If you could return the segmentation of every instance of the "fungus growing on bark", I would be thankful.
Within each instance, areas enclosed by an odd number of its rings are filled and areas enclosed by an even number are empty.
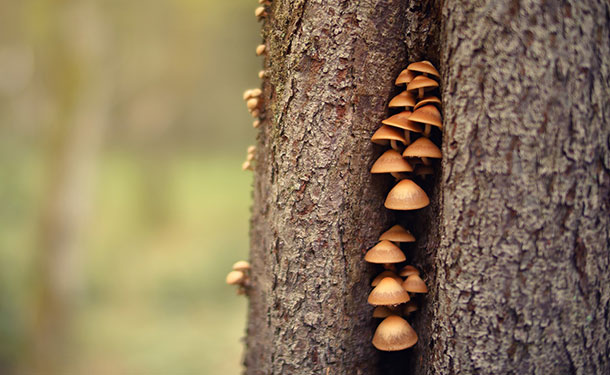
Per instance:
[[[409,111],[403,111],[382,121],[382,124],[388,125],[406,130],[421,133],[423,128],[418,124],[408,119],[413,114]],[[410,134],[406,131],[404,132],[405,140],[405,144],[409,145],[410,141]]]
[[[260,6],[256,8],[254,12],[255,15],[259,20],[267,16],[267,14],[264,6]]]
[[[245,279],[245,273],[241,271],[234,270],[230,272],[229,272],[226,277],[226,283],[230,285],[238,285],[242,284]]]
[[[386,277],[390,277],[395,279],[398,282],[402,284],[403,280],[394,272],[390,270],[385,270],[377,276],[372,280],[371,285],[372,286],[374,287],[378,285],[381,280]]]
[[[400,270],[399,275],[399,276],[403,277],[407,277],[413,275],[418,275],[420,274],[419,270],[415,267],[411,265],[406,265]]]
[[[243,164],[242,162],[242,170],[247,171],[245,170],[253,171],[253,167],[252,166],[251,161],[246,160]]]
[[[419,108],[412,113],[408,118],[411,121],[420,122],[425,124],[424,136],[427,137],[429,136],[431,129],[431,125],[437,127],[442,128],[442,118],[439,110],[434,105],[430,104]]]
[[[409,179],[400,180],[389,193],[384,204],[386,208],[396,210],[413,210],[425,207],[429,204],[429,199],[427,195],[419,186]]]
[[[377,306],[378,305],[392,306],[407,302],[411,299],[408,294],[398,281],[390,277],[386,277],[380,281],[378,285],[371,291],[367,300],[369,304]]]
[[[406,69],[404,69],[398,76],[395,81],[395,85],[407,84],[412,81],[415,77],[415,73]]]
[[[419,157],[425,165],[430,165],[428,158],[436,158],[440,159],[442,157],[441,150],[431,141],[425,137],[421,137],[414,142],[405,149],[402,155],[404,157]]]
[[[406,143],[403,133],[399,130],[391,126],[383,125],[375,132],[371,138],[372,142],[386,147],[389,142],[394,150],[399,151],[400,149],[396,142]]]
[[[411,63],[411,64],[407,66],[407,70],[415,72],[422,73],[425,75],[429,74],[435,77],[440,78],[440,74],[435,68],[431,62],[427,61],[422,61],[420,62]]]
[[[392,149],[385,152],[378,158],[371,168],[371,173],[389,173],[393,175],[396,179],[401,179],[405,177],[404,175],[400,174],[400,172],[409,172],[413,171],[413,167],[402,157],[400,153]]]
[[[427,293],[428,291],[427,287],[425,283],[418,274],[413,274],[408,276],[406,280],[401,284],[406,291],[414,293]]]
[[[398,263],[402,262],[406,260],[405,256],[401,249],[389,241],[383,240],[366,252],[364,260],[369,263],[382,264]]]
[[[252,124],[253,128],[258,128],[260,125],[260,120],[256,119],[257,120],[254,120]]]
[[[263,79],[264,78],[266,73],[265,70],[260,70],[258,73],[258,77],[261,79]]]
[[[415,242],[415,237],[407,230],[400,225],[396,224],[379,236],[379,240],[386,240],[394,242]]]
[[[397,107],[414,107],[416,104],[414,96],[412,94],[405,90],[397,95],[389,101],[388,107],[392,108]]]
[[[416,76],[412,81],[408,83],[407,87],[407,91],[418,90],[418,98],[423,98],[425,90],[430,90],[435,88],[439,86],[438,82],[430,78],[423,76]]]
[[[233,264],[232,269],[236,271],[240,271],[244,272],[250,270],[251,268],[250,263],[244,260],[242,260]]]
[[[256,48],[256,55],[260,56],[261,55],[265,52],[266,48],[267,47],[263,44],[259,44]]]
[[[417,343],[418,338],[416,333],[406,320],[396,315],[390,315],[384,319],[376,329],[372,342],[377,349],[384,351],[396,351],[406,349],[413,346]]]
[[[413,108],[413,110],[415,110],[426,104],[435,104],[440,106],[441,105],[441,101],[438,97],[434,96],[427,96],[417,102]]]
[[[386,306],[377,306],[373,311],[373,315],[372,313],[373,318],[385,318],[388,316],[392,315],[396,315],[396,311],[393,310]]]
[[[255,98],[249,98],[246,103],[248,110],[252,111],[253,110],[257,108],[259,104],[259,99]]]

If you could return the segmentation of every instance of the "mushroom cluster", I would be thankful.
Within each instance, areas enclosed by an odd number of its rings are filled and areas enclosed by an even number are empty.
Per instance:
[[[253,144],[247,148],[247,152],[246,159],[242,165],[242,170],[253,170],[252,164],[255,160],[255,156],[256,148]]]
[[[398,109],[399,112],[382,121],[382,125],[374,134],[371,139],[374,143],[391,147],[376,160],[371,169],[371,173],[389,173],[398,181],[388,194],[384,204],[386,208],[394,210],[417,210],[429,205],[428,195],[413,179],[422,178],[433,173],[432,160],[442,158],[441,151],[430,138],[433,126],[442,129],[442,119],[440,109],[441,102],[438,93],[440,74],[430,62],[422,61],[411,64],[401,72],[394,83],[399,86],[406,85],[406,89],[390,100],[389,107]],[[372,342],[377,349],[385,351],[394,351],[406,349],[416,344],[418,339],[417,335],[405,318],[418,309],[417,294],[427,293],[428,289],[417,268],[406,263],[407,259],[400,247],[402,243],[415,242],[415,237],[403,227],[396,224],[381,235],[378,244],[366,252],[365,261],[384,266],[384,271],[374,278],[371,284],[374,288],[368,298],[368,303],[375,306],[372,317],[384,319],[376,329]]]
[[[238,285],[237,294],[240,295],[246,294],[246,290],[249,286],[249,272],[251,267],[249,262],[242,260],[233,264],[232,269],[226,276],[226,283],[230,285]]]

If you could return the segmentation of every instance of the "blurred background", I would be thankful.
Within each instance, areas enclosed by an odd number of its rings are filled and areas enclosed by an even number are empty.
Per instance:
[[[88,375],[137,374],[238,374],[241,369],[242,344],[246,315],[246,300],[223,282],[233,262],[247,258],[251,174],[240,170],[247,146],[255,141],[252,120],[241,97],[244,89],[258,87],[261,60],[254,55],[260,28],[253,14],[256,0],[6,0],[0,1],[0,374]]]

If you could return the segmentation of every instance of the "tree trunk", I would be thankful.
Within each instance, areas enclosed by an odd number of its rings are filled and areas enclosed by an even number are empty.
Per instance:
[[[381,358],[394,364],[411,362],[415,373],[609,373],[609,281],[610,175],[609,131],[608,4],[590,1],[549,4],[543,0],[512,3],[440,1],[405,2],[293,1],[273,1],[262,31],[266,46],[263,115],[258,140],[251,236],[252,280],[245,362],[247,374],[365,374],[404,373],[404,369],[381,363]],[[383,208],[383,201],[393,179],[370,175],[370,165],[384,149],[371,144],[370,137],[387,113],[387,102],[396,92],[392,81],[407,63],[426,58],[441,67],[444,110],[443,171],[428,187],[433,204],[416,214],[395,213]],[[412,350],[386,355],[375,350],[370,343],[375,326],[366,300],[375,268],[363,262],[363,255],[394,220],[406,221],[418,239],[413,262],[421,268],[431,290],[413,324],[421,340]]]

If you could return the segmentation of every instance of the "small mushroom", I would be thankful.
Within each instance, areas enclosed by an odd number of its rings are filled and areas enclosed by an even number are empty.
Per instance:
[[[408,83],[407,87],[407,91],[418,90],[418,98],[423,98],[425,90],[431,90],[439,86],[438,82],[430,78],[423,76],[416,76],[412,81]]]
[[[410,232],[400,225],[396,224],[382,234],[379,238],[380,241],[385,240],[396,242],[415,242],[415,238]]]
[[[252,117],[256,117],[255,118],[260,116],[260,111],[259,109],[255,109],[250,112],[250,115],[251,113]]]
[[[429,199],[426,193],[415,183],[411,180],[407,179],[403,179],[390,191],[385,201],[384,206],[389,209],[398,210],[413,210],[425,207],[429,204]]]
[[[387,146],[388,140],[392,147],[392,148],[398,151],[400,148],[396,142],[406,143],[405,137],[401,131],[391,126],[384,125],[375,132],[371,138],[372,142],[380,145]]]
[[[386,277],[380,281],[378,285],[370,292],[368,299],[368,303],[375,306],[380,305],[391,306],[400,304],[411,300],[408,294],[398,281],[390,277]]]
[[[261,19],[267,16],[267,14],[264,6],[260,6],[256,8],[254,13],[257,18],[260,19]]]
[[[242,165],[242,170],[247,171],[245,170],[253,171],[253,167],[252,166],[251,161],[246,160]]]
[[[258,128],[260,125],[260,120],[256,119],[257,120],[254,120],[252,124],[253,128]]]
[[[252,145],[247,148],[247,153],[252,153],[256,152],[256,146]]]
[[[428,61],[422,61],[420,62],[416,62],[411,64],[407,66],[407,70],[410,71],[414,72],[423,73],[426,77],[428,74],[437,78],[440,78],[440,74],[433,65],[433,64]]]
[[[430,165],[428,158],[435,158],[439,159],[442,158],[441,150],[431,141],[425,137],[421,137],[414,142],[405,149],[402,155],[404,157],[419,157],[426,166]]]
[[[242,284],[245,279],[245,274],[241,271],[234,270],[230,272],[229,272],[226,277],[226,283],[230,285],[238,285]]]
[[[406,320],[396,315],[390,315],[383,320],[379,325],[376,330],[373,338],[372,343],[377,349],[384,351],[397,351],[409,348],[415,345],[418,341],[418,337],[416,333]]]
[[[440,111],[434,105],[430,104],[419,108],[412,113],[408,118],[411,121],[419,122],[425,124],[424,136],[428,138],[431,130],[431,125],[437,127],[442,128],[442,119]]]
[[[389,101],[388,107],[392,108],[397,107],[412,107],[416,105],[415,99],[412,94],[405,90],[397,95]]]
[[[372,286],[374,287],[378,285],[381,280],[386,277],[390,277],[393,278],[400,283],[404,282],[403,281],[395,272],[389,270],[385,270],[382,272],[372,280],[371,285]]]
[[[410,135],[409,131],[420,133],[422,132],[422,127],[418,124],[408,119],[412,113],[411,111],[403,111],[388,118],[382,121],[382,124],[388,125],[399,128],[405,130],[404,134],[405,138],[405,143],[406,145],[410,144]]]
[[[428,289],[425,283],[418,274],[413,274],[408,276],[406,280],[402,283],[402,286],[406,291],[414,293],[427,293]]]
[[[406,265],[400,270],[399,275],[399,276],[406,277],[413,275],[419,275],[419,270],[415,267],[411,265]]]
[[[413,108],[413,110],[415,110],[426,104],[435,104],[439,106],[439,108],[441,104],[441,100],[438,97],[434,96],[427,96],[417,102]]]
[[[265,70],[261,70],[258,72],[258,76],[260,79],[264,79],[266,73]]]
[[[416,76],[414,72],[407,70],[409,69],[404,69],[398,76],[395,81],[395,85],[407,84],[412,81],[415,77]]]
[[[391,315],[395,315],[398,313],[387,306],[377,306],[373,311],[373,315],[372,313],[373,318],[385,318]]]
[[[258,107],[259,103],[259,99],[255,98],[249,98],[246,103],[248,110],[252,111]]]
[[[366,262],[378,264],[384,264],[399,263],[405,261],[406,257],[400,248],[391,242],[386,240],[381,241],[369,250],[367,252],[364,259]]]
[[[256,47],[256,55],[259,56],[265,53],[266,48],[265,44],[261,44]]]
[[[398,174],[401,172],[412,172],[413,168],[396,150],[390,149],[383,153],[375,162],[371,168],[371,173],[375,174],[380,173],[391,173],[394,177],[398,179],[402,179],[402,175]]]

